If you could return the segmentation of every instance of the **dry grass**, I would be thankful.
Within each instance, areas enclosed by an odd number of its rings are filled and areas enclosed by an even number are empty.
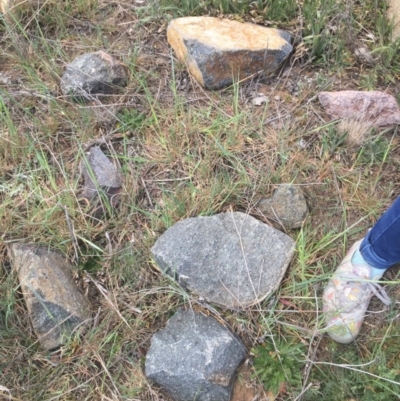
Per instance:
[[[358,41],[369,41],[373,32],[376,41],[368,45],[378,48],[382,31],[374,2],[344,2],[358,19],[351,19],[347,8],[338,16],[332,0],[325,4],[330,13],[320,17],[330,30],[316,34],[305,9],[296,11],[296,19],[276,23],[292,32],[299,44],[290,63],[273,77],[261,77],[215,93],[202,90],[174,58],[165,39],[166,26],[175,9],[142,8],[140,2],[101,1],[48,2],[35,14],[24,13],[17,21],[0,22],[1,47],[0,60],[0,86],[0,258],[0,398],[16,400],[164,400],[169,398],[144,378],[143,367],[152,334],[163,327],[178,306],[193,307],[228,323],[250,349],[273,335],[284,341],[299,341],[307,347],[307,358],[315,362],[353,365],[379,359],[379,363],[363,368],[379,379],[330,365],[307,365],[300,388],[289,384],[277,400],[293,400],[305,389],[303,400],[369,399],[371,392],[385,400],[393,399],[393,387],[378,378],[386,377],[398,382],[398,307],[369,316],[360,339],[350,347],[337,346],[316,330],[322,326],[320,297],[327,279],[353,239],[360,238],[399,193],[400,146],[396,129],[372,132],[360,122],[343,121],[333,126],[315,99],[317,92],[334,87],[358,90],[358,78],[367,72],[352,53],[350,45],[338,37],[347,28]],[[302,186],[311,212],[301,229],[287,232],[297,243],[296,255],[278,292],[258,306],[242,311],[230,311],[202,305],[159,272],[151,260],[149,249],[161,233],[180,219],[232,210],[245,211],[264,221],[255,208],[260,198],[269,196],[278,185],[289,182]],[[82,338],[74,338],[57,352],[43,353],[33,334],[16,279],[11,272],[6,243],[18,240],[42,242],[59,249],[76,262],[76,282],[93,304],[93,328]],[[104,49],[123,61],[130,69],[131,81],[123,94],[79,105],[62,96],[58,80],[66,64],[80,53]],[[124,180],[120,206],[98,222],[89,218],[89,206],[79,198],[81,183],[79,163],[90,146],[98,144],[120,167]],[[395,58],[387,65],[390,46],[385,41],[386,51],[380,50],[381,63],[367,68],[380,73],[376,88],[397,94],[399,63]],[[399,290],[397,269],[389,273],[389,291],[395,299]],[[269,103],[258,107],[251,100],[260,90],[268,92]],[[244,19],[264,18],[261,9],[239,15]],[[252,360],[250,353],[242,375],[248,383]],[[267,399],[267,392],[259,391],[260,399]],[[255,379],[251,379],[255,389],[261,384]],[[323,38],[324,52],[317,53]],[[337,140],[347,131],[346,140]],[[67,222],[73,224],[73,236]]]

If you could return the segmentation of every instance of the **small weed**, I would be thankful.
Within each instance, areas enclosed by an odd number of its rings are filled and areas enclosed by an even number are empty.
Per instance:
[[[378,82],[378,75],[376,71],[375,70],[371,70],[361,77],[359,84],[361,89],[370,91],[376,89]]]
[[[297,389],[301,386],[302,377],[301,373],[304,362],[305,346],[301,343],[286,342],[285,340],[270,340],[252,349],[254,356],[253,364],[254,372],[254,376],[258,378],[264,386],[267,391],[270,391],[276,395],[287,390],[288,386]]]
[[[388,153],[388,150],[390,146],[389,141],[385,138],[381,136],[376,137],[376,138],[366,142],[362,147],[359,152],[357,156],[357,162],[364,164],[372,165],[376,163],[381,162],[385,160]]]
[[[320,154],[321,158],[328,158],[334,155],[341,148],[345,145],[347,136],[348,136],[348,132],[346,131],[342,133],[338,133],[336,126],[330,125],[321,135],[321,150]]]

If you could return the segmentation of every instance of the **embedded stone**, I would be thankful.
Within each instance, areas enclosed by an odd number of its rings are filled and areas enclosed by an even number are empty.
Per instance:
[[[298,186],[287,184],[280,186],[273,194],[273,196],[269,199],[263,199],[258,202],[257,207],[261,213],[262,213],[269,219],[277,223],[277,225],[282,226],[287,229],[291,229],[301,227],[308,213],[308,207],[302,191]]]
[[[395,98],[387,93],[376,91],[339,91],[337,92],[321,92],[318,97],[320,102],[328,114],[334,118],[349,118],[369,123],[373,126],[388,126],[396,124],[400,124],[400,112],[399,107]]]
[[[79,100],[84,99],[89,100],[93,95],[110,94],[116,93],[122,87],[127,85],[128,81],[128,74],[127,69],[124,65],[108,54],[103,51],[83,54],[74,59],[67,67],[61,78],[60,86],[64,95],[71,95]]]
[[[242,80],[254,74],[262,72],[267,74],[275,71],[284,60],[288,57],[292,50],[291,37],[288,32],[272,28],[268,28],[254,24],[210,17],[185,17],[172,20],[169,25],[167,31],[168,42],[174,50],[179,60],[186,64],[191,75],[203,86],[209,89],[217,89],[230,85],[236,80]]]
[[[89,201],[91,205],[91,215],[96,218],[100,218],[106,214],[107,208],[104,203],[104,199],[102,195],[106,196],[110,202],[110,206],[114,207],[118,205],[120,197],[121,184],[121,180],[119,172],[117,168],[105,154],[104,154],[99,146],[93,146],[90,150],[87,156],[81,163],[81,170],[84,181],[81,196]]]
[[[57,252],[49,249],[48,247],[35,244],[19,243],[10,245],[13,269],[17,272],[23,296],[26,303],[32,325],[40,343],[45,349],[50,350],[58,347],[64,344],[76,330],[81,330],[86,328],[91,318],[90,305],[85,296],[80,293],[74,282],[72,274],[72,267],[65,257]]]
[[[146,376],[158,384],[176,400],[187,401],[191,400],[204,401],[229,401],[237,367],[246,355],[246,349],[242,342],[233,334],[212,317],[203,315],[192,310],[184,311],[179,309],[172,318],[170,318],[165,328],[152,336],[150,348],[146,356],[145,369]]]
[[[176,279],[181,286],[195,293],[207,301],[231,308],[243,308],[260,302],[277,289],[293,255],[295,243],[289,236],[271,227],[249,215],[239,212],[229,212],[212,216],[189,218],[181,221],[172,226],[159,238],[151,249],[154,259],[161,270]]]

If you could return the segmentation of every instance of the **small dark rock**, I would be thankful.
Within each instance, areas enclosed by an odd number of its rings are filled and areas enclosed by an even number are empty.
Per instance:
[[[240,340],[213,318],[204,316],[191,310],[187,311],[178,310],[168,322],[165,328],[152,337],[151,346],[146,356],[145,371],[148,378],[154,381],[169,393],[175,400],[186,401],[229,401],[236,369],[246,354],[246,349]]]
[[[265,216],[287,229],[291,229],[301,227],[303,222],[308,214],[308,209],[306,201],[300,187],[288,184],[286,185],[281,185],[273,194],[272,198],[260,200],[256,206]]]
[[[117,92],[119,88],[127,85],[128,81],[128,75],[127,68],[122,64],[111,56],[103,51],[91,53],[87,53],[79,56],[67,66],[66,70],[62,76],[60,86],[64,95],[71,95],[79,100],[84,99],[89,100],[93,95],[108,94],[112,94]]]
[[[10,245],[13,269],[17,272],[23,294],[34,330],[41,344],[45,349],[49,350],[59,347],[69,339],[74,331],[87,327],[91,317],[90,305],[87,299],[80,293],[75,284],[72,275],[72,266],[62,255],[55,251],[50,250],[46,247],[34,244],[15,244]]]
[[[101,197],[102,193],[109,199],[112,206],[116,206],[118,202],[121,185],[120,176],[118,170],[105,154],[104,154],[99,146],[93,146],[90,150],[86,160],[82,161],[81,166],[82,175],[84,179],[84,184],[81,196],[89,200],[92,206],[92,215],[95,217],[99,217],[105,213],[104,201]]]

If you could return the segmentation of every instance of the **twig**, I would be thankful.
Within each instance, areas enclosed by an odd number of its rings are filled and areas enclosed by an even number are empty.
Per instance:
[[[145,183],[145,181],[142,176],[141,179],[141,181],[146,194],[148,200],[151,207],[153,208],[153,203],[150,196],[149,192]]]
[[[364,364],[354,365],[342,364],[338,364],[327,362],[317,362],[309,360],[309,362],[315,365],[325,365],[338,367],[351,370],[371,376],[375,378],[383,380],[393,384],[400,385],[400,382],[397,382],[393,380],[388,379],[384,377],[376,375],[372,373],[359,369],[358,369],[353,366],[362,367],[367,366],[372,364],[376,362],[375,358],[374,360]]]
[[[299,394],[294,401],[301,401],[302,397],[305,393],[313,385],[310,383],[306,386],[311,371],[312,365],[308,360],[314,360],[316,356],[317,350],[323,336],[320,336],[316,345],[312,351],[313,341],[318,330],[318,322],[319,312],[317,296],[315,288],[314,287],[314,292],[316,308],[316,319],[315,330],[309,344],[309,348],[308,353],[307,360],[304,371],[304,377],[303,381],[302,390]]]
[[[67,208],[62,205],[60,205],[60,208],[64,211],[66,218],[67,224],[69,231],[71,240],[74,248],[75,256],[75,260],[79,265],[79,254],[78,249],[76,236],[74,234],[74,228],[69,216],[67,209]]]
[[[303,387],[301,392],[300,393],[294,400],[295,401],[300,401],[303,395],[312,387],[312,383],[309,383],[305,388]]]

